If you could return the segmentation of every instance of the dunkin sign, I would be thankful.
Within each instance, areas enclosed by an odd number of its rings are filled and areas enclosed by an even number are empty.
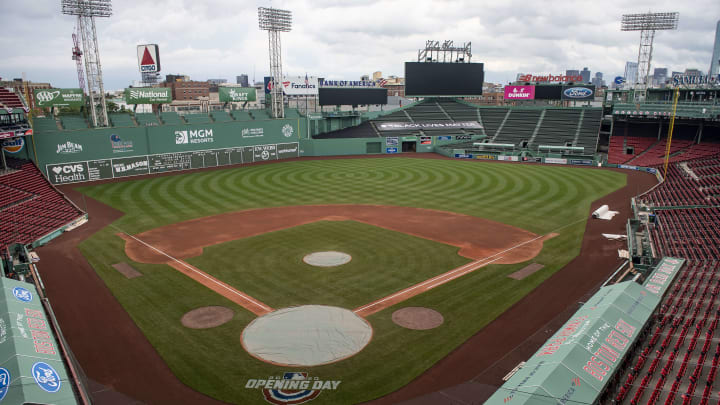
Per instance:
[[[505,86],[504,91],[504,100],[534,100],[535,96],[535,86]]]

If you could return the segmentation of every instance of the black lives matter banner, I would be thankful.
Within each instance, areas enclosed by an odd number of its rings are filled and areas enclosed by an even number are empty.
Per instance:
[[[299,143],[282,143],[278,144],[260,145],[198,151],[170,153],[85,161],[46,165],[47,177],[52,184],[62,184],[120,178],[141,175],[184,170],[285,159],[299,157]]]
[[[408,122],[376,122],[375,124],[378,130],[383,131],[408,130],[419,130],[442,129],[482,129],[482,125],[477,121],[473,121],[453,122],[447,121],[449,122],[416,122],[412,123]]]

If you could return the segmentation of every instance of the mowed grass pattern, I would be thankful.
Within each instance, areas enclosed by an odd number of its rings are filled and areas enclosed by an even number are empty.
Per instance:
[[[402,233],[352,221],[321,221],[213,246],[205,248],[202,255],[185,261],[277,309],[291,306],[311,304],[330,305],[351,309],[358,307],[462,265],[471,261],[456,254],[459,248]],[[345,252],[354,258],[348,263],[340,266],[323,268],[309,265],[301,260],[309,253],[329,250]]]
[[[546,242],[542,252],[534,259],[546,268],[519,282],[506,276],[528,264],[491,265],[369,317],[374,330],[373,340],[359,355],[338,363],[304,370],[289,370],[263,363],[244,352],[238,339],[242,330],[255,316],[221,297],[165,265],[151,265],[131,262],[124,254],[122,240],[115,235],[117,229],[106,228],[83,243],[80,249],[181,381],[206,394],[228,402],[242,404],[264,403],[260,391],[243,388],[247,379],[282,375],[282,371],[305,371],[324,380],[343,380],[337,391],[325,391],[312,403],[335,404],[357,403],[384,395],[402,386],[443,357],[516,302],[578,254],[591,202],[625,185],[625,174],[595,169],[406,158],[379,159],[311,160],[232,168],[92,186],[79,187],[83,192],[127,213],[113,225],[133,234],[186,219],[251,208],[313,204],[376,204],[419,207],[463,213],[510,224],[540,234],[556,231],[560,235]],[[363,299],[352,288],[372,293],[377,270],[373,265],[364,270],[368,277],[355,276],[352,283],[336,286],[336,291],[326,291],[332,282],[316,287],[284,275],[274,260],[295,262],[302,248],[319,249],[322,241],[343,243],[337,235],[357,236],[356,244],[345,245],[356,261],[370,263],[392,251],[395,274],[385,275],[399,283],[386,286],[387,290],[425,275],[409,275],[420,261],[432,260],[439,273],[464,262],[454,248],[432,242],[421,253],[402,239],[411,237],[402,234],[395,249],[392,244],[380,247],[385,231],[362,224],[321,221],[310,226],[261,236],[206,249],[198,266],[222,267],[252,258],[264,261],[255,268],[261,273],[273,266],[273,276],[255,273],[246,277],[225,273],[235,287],[253,289],[260,299],[278,307],[297,302],[334,301],[333,295],[340,297],[335,305],[353,305]],[[405,306],[426,306],[440,311],[446,320],[441,327],[426,331],[410,331],[391,322],[391,312]],[[205,305],[222,305],[233,309],[236,315],[230,323],[211,330],[191,330],[181,326],[179,320],[185,312]],[[110,264],[126,261],[142,272],[144,276],[129,280],[118,274]],[[287,293],[294,287],[304,292],[300,296]]]

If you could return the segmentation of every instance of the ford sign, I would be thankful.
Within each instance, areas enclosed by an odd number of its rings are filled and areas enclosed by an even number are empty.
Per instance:
[[[562,97],[563,99],[584,100],[590,100],[593,98],[594,90],[590,88],[586,87],[570,87],[563,90]]]

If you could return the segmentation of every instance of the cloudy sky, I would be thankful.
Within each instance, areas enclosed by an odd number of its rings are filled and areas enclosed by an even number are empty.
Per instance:
[[[139,79],[136,44],[159,43],[163,74],[176,73],[188,74],[193,79],[225,78],[234,83],[235,76],[244,73],[259,80],[269,72],[267,34],[257,28],[257,6],[284,8],[293,11],[293,31],[282,35],[284,73],[298,75],[308,74],[333,79],[357,80],[360,76],[379,70],[385,75],[403,76],[403,62],[416,60],[418,50],[429,40],[452,40],[456,43],[472,42],[473,62],[485,62],[486,81],[501,83],[513,80],[518,72],[541,74],[557,74],[587,66],[592,72],[603,71],[606,80],[623,73],[625,61],[637,61],[639,32],[620,32],[620,20],[623,13],[676,11],[680,13],[678,30],[661,32],[656,35],[652,66],[680,70],[695,68],[708,71],[716,26],[720,16],[720,0],[696,0],[685,2],[658,0],[617,1],[457,0],[313,0],[244,1],[240,0],[116,0],[113,5],[114,16],[97,20],[97,33],[106,89],[120,89]],[[0,42],[0,77],[7,79],[21,76],[24,71],[29,80],[50,83],[57,87],[77,87],[76,63],[70,59],[75,18],[61,14],[60,0],[0,0],[4,30]]]

